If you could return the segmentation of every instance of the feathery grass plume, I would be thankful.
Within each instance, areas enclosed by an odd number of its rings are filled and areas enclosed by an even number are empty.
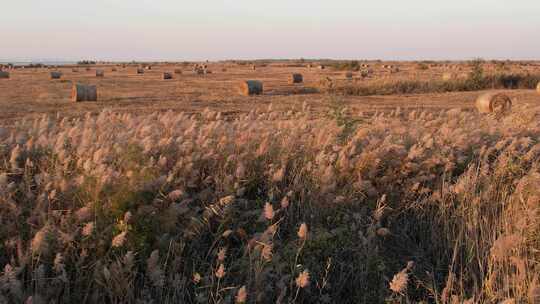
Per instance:
[[[121,232],[121,233],[114,237],[111,243],[112,247],[122,247],[124,244],[126,240],[127,231],[126,231]]]
[[[261,251],[261,255],[265,261],[269,262],[272,260],[273,254],[273,245],[271,244],[263,244]]]
[[[10,159],[9,161],[12,169],[19,169],[19,158],[20,158],[22,153],[21,149],[19,145],[16,145],[15,148],[12,149]]]
[[[46,225],[38,231],[34,236],[31,243],[31,247],[33,255],[49,255],[51,248],[51,240],[54,238],[52,228],[48,225]]]
[[[308,270],[303,270],[298,276],[295,281],[296,285],[300,288],[306,288],[310,283],[310,275]]]
[[[89,222],[85,224],[82,230],[82,235],[84,236],[88,236],[92,235],[92,234],[94,230],[94,222]]]
[[[237,304],[246,303],[247,299],[247,290],[245,285],[238,290],[235,300]]]
[[[302,223],[300,226],[298,231],[297,234],[300,239],[303,240],[307,239],[308,233],[308,227],[306,223]]]
[[[225,260],[226,256],[227,248],[224,247],[219,250],[217,255],[218,261],[223,262]]]
[[[149,276],[150,280],[154,286],[159,287],[163,287],[165,283],[165,275],[160,265],[159,264],[159,250],[155,249],[151,254],[147,261],[147,275]]]
[[[285,173],[285,172],[284,168],[281,168],[274,172],[274,174],[272,176],[272,181],[278,183],[276,182],[281,182],[283,180]]]
[[[184,192],[182,190],[178,189],[171,192],[167,195],[168,199],[172,201],[176,201],[180,199],[184,196]]]
[[[193,274],[193,278],[192,279],[195,284],[198,284],[201,280],[202,279],[200,274],[196,272],[196,273]]]
[[[527,294],[529,302],[529,303],[533,303],[535,304],[540,303],[540,285],[538,281],[538,275],[536,275],[533,280],[529,286],[528,292]]]
[[[222,264],[221,263],[215,273],[215,275],[218,279],[222,279],[225,275],[226,274],[224,265]]]
[[[264,213],[263,211],[264,216],[266,219],[272,221],[275,215],[275,213],[273,207],[271,203],[267,202],[264,207]]]
[[[411,260],[405,268],[400,271],[399,273],[395,274],[392,280],[389,285],[390,289],[394,292],[398,294],[402,294],[402,295],[407,291],[408,285],[409,275],[408,273],[412,268],[414,264]]]
[[[21,281],[17,277],[17,271],[9,264],[4,265],[4,272],[2,276],[0,276],[0,290],[4,290],[8,291],[18,299],[22,299],[23,295],[23,285]]]
[[[505,259],[511,256],[513,250],[522,243],[523,239],[521,235],[515,234],[509,235],[501,235],[493,244],[491,248],[491,253],[494,259],[500,261]]]

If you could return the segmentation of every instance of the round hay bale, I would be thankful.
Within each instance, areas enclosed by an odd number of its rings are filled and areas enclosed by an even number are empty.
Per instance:
[[[538,94],[540,94],[540,81],[537,85],[536,89]]]
[[[53,79],[60,79],[62,75],[62,73],[58,71],[54,71],[50,72],[50,78]]]
[[[494,92],[490,92],[482,95],[477,98],[476,102],[476,106],[477,110],[481,113],[487,113],[504,114],[510,112],[512,105],[512,101],[507,95],[503,93]]]
[[[256,65],[252,65],[251,69],[254,70],[256,70]]]
[[[245,80],[247,81],[243,81],[240,85],[240,92],[241,94],[246,96],[257,95],[261,95],[263,92],[263,84],[261,81],[255,80]]]
[[[137,74],[141,75],[144,74],[144,69],[140,68],[137,68]]]
[[[319,81],[319,86],[321,90],[325,92],[329,92],[333,90],[335,87],[335,82],[329,77],[325,77]]]
[[[182,74],[182,70],[180,69],[175,69],[174,72],[176,74]]]
[[[96,77],[104,77],[104,70],[98,69],[96,71]]]
[[[353,73],[351,72],[346,72],[345,75],[346,79],[351,80],[353,79]]]
[[[146,66],[145,69],[148,70],[152,70],[152,66]]]
[[[449,81],[456,78],[456,75],[454,73],[450,73],[446,72],[448,73],[443,73],[442,78],[443,81]]]
[[[95,101],[97,101],[97,89],[95,85],[86,85],[78,83],[73,85],[71,95],[71,100],[74,102]]]
[[[370,75],[370,71],[368,70],[362,70],[360,73],[360,75],[362,78],[366,78]]]
[[[303,83],[303,75],[299,73],[294,73],[290,75],[289,76],[288,80],[289,84],[292,84]]]
[[[168,80],[173,79],[173,77],[172,73],[166,72],[163,73],[163,78],[164,80]]]
[[[320,70],[324,70],[325,68],[325,66],[323,65],[319,65],[318,68]]]
[[[10,77],[10,73],[6,71],[0,71],[0,79],[9,79]]]

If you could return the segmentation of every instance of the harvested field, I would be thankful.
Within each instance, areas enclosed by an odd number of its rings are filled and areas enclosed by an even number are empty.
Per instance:
[[[86,111],[97,113],[103,109],[108,108],[123,112],[145,113],[170,110],[180,112],[196,113],[206,108],[222,112],[226,115],[236,115],[273,104],[274,109],[286,110],[299,107],[305,102],[311,106],[313,112],[319,115],[326,113],[331,107],[330,99],[339,99],[339,102],[355,111],[370,113],[377,111],[390,111],[394,107],[411,108],[447,109],[458,107],[465,109],[473,109],[478,92],[437,92],[420,94],[408,93],[392,94],[396,87],[392,83],[401,81],[403,86],[402,91],[414,91],[408,81],[429,81],[434,78],[437,85],[441,80],[446,68],[438,67],[423,71],[416,70],[417,63],[400,64],[401,72],[396,74],[390,74],[379,64],[372,63],[373,75],[352,85],[343,76],[343,72],[329,67],[323,70],[293,67],[285,67],[279,64],[258,67],[254,72],[249,65],[234,65],[228,64],[210,64],[209,69],[219,71],[226,67],[226,72],[218,72],[201,76],[191,71],[176,75],[174,79],[163,82],[163,72],[176,70],[173,65],[153,65],[151,70],[146,70],[144,74],[138,75],[134,72],[136,68],[128,67],[103,78],[96,78],[95,69],[75,73],[69,68],[59,68],[63,75],[61,81],[50,81],[48,69],[30,69],[11,71],[10,81],[0,81],[0,119],[8,122],[27,115],[53,114],[59,111],[65,115],[78,115]],[[100,92],[100,101],[96,103],[74,105],[69,102],[72,84],[77,82],[96,85]],[[250,79],[263,81],[265,93],[254,102],[238,94],[238,83]],[[530,102],[536,100],[535,90],[519,89],[507,91],[511,98],[518,97],[518,102]],[[540,75],[540,65],[511,65],[508,73]],[[325,77],[330,77],[336,84],[336,90],[339,96],[327,95],[319,89],[319,81]],[[288,82],[289,75],[300,72],[303,76],[303,89],[291,87]],[[487,65],[485,69],[488,75],[497,73],[495,69]],[[464,74],[470,73],[469,64],[461,64]],[[361,91],[363,96],[356,96],[357,86]],[[340,94],[352,90],[352,94]],[[379,96],[378,90],[385,94]]]
[[[540,298],[540,191],[540,96],[536,90],[539,63],[506,63],[504,75],[491,63],[483,63],[482,70],[469,63],[366,62],[356,63],[270,61],[266,62],[153,63],[128,65],[96,78],[97,70],[112,71],[112,65],[58,66],[62,79],[50,80],[50,68],[10,69],[10,78],[0,82],[0,303],[358,303],[537,303]],[[251,97],[240,84],[263,84],[263,94]],[[447,77],[450,70],[465,73],[466,77]]]

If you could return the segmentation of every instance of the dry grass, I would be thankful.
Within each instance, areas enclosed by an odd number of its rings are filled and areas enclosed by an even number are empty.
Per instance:
[[[444,303],[451,301],[496,302],[511,299],[521,304],[536,293],[540,261],[539,176],[540,137],[539,108],[519,106],[514,113],[499,120],[464,111],[407,111],[397,108],[391,113],[365,116],[359,121],[343,107],[337,117],[314,118],[306,104],[302,111],[254,111],[230,120],[218,112],[207,110],[195,115],[168,112],[143,115],[118,114],[108,111],[75,119],[48,117],[20,120],[13,128],[0,130],[1,241],[0,262],[4,267],[0,280],[1,299],[10,302],[38,301],[71,302],[118,302],[153,301],[170,303],[281,302],[313,303],[319,301],[331,303],[415,302],[421,300]]]

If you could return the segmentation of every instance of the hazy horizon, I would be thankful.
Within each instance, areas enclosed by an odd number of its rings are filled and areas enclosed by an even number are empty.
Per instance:
[[[0,54],[0,61],[75,61],[83,59],[106,61],[175,61],[190,60],[259,59],[263,58],[282,59],[308,58],[406,60],[465,60],[474,58],[524,60],[540,59],[540,42],[538,31],[540,27],[540,1],[524,0],[515,5],[503,0],[456,0],[451,3],[422,0],[400,1],[381,0],[368,3],[350,0],[325,1],[321,0],[298,0],[294,2],[282,0],[254,4],[245,0],[223,0],[219,2],[204,0],[187,4],[172,0],[149,1],[97,0],[85,6],[78,1],[59,0],[52,2],[33,0],[22,0],[2,5],[5,12],[0,20],[0,40],[3,44]]]

